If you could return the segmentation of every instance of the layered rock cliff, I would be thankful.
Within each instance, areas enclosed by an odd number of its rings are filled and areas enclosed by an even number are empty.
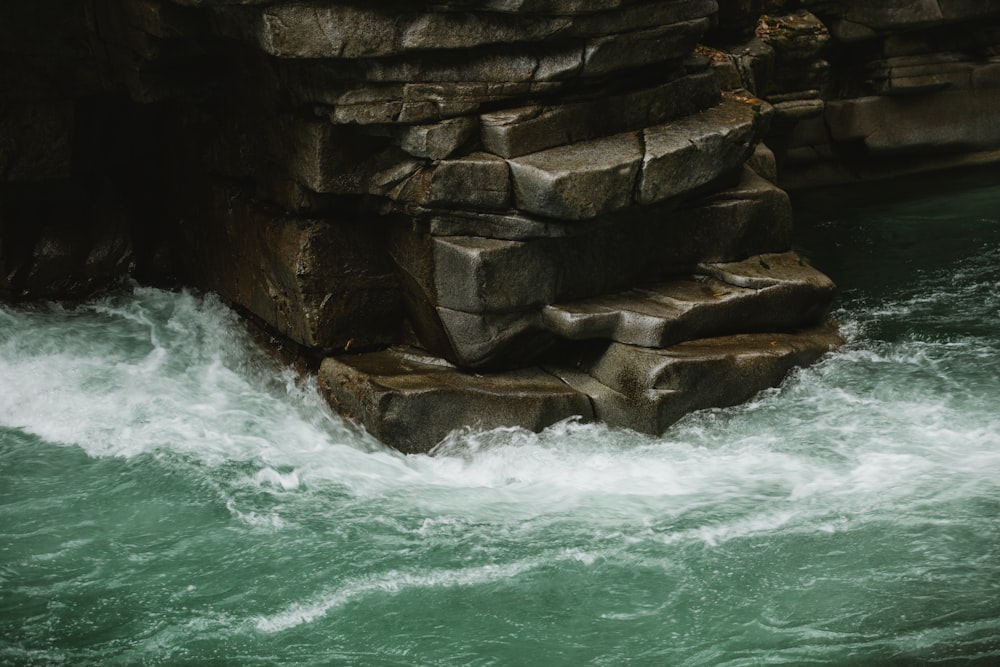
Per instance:
[[[801,0],[797,2],[746,1],[721,4],[719,30],[709,37],[723,85],[746,87],[770,101],[776,109],[775,123],[765,140],[778,156],[779,181],[784,188],[812,187],[856,182],[940,169],[997,162],[1000,145],[1000,4],[994,0]]]
[[[358,3],[341,0],[43,0],[0,9],[2,46],[0,296],[11,300],[84,296],[130,274],[146,281],[176,281],[217,292],[318,363],[321,385],[335,408],[403,451],[425,451],[460,425],[543,427],[572,415],[657,433],[691,409],[740,402],[836,345],[839,338],[824,320],[834,285],[790,250],[791,213],[787,195],[776,183],[812,185],[1000,157],[995,73],[1000,16],[994,2],[889,3],[872,10],[861,3],[682,0],[508,0]]]

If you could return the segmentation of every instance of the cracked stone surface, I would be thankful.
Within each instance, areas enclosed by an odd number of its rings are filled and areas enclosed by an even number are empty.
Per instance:
[[[588,396],[571,388],[555,376],[537,368],[482,375],[464,372],[418,350],[398,347],[375,353],[325,359],[318,374],[321,390],[334,407],[344,415],[362,425],[375,437],[407,453],[428,452],[452,430],[464,427],[487,428],[518,426],[535,431],[575,415],[592,421],[593,414]]]
[[[688,341],[663,349],[654,349],[613,343],[596,356],[582,357],[575,365],[546,367],[550,371],[593,399],[595,417],[609,425],[632,429],[652,434],[660,434],[681,417],[692,411],[712,407],[726,407],[744,402],[763,389],[779,384],[792,368],[811,364],[843,342],[833,325],[824,325],[816,328],[795,332],[744,334]]]
[[[790,205],[784,192],[747,169],[736,186],[679,208],[642,207],[590,223],[563,223],[571,230],[565,234],[508,240],[478,236],[436,236],[402,227],[395,233],[392,255],[404,274],[404,299],[418,335],[431,351],[465,367],[502,367],[505,363],[522,364],[552,345],[553,335],[574,339],[574,327],[556,328],[555,310],[548,313],[548,326],[542,322],[543,307],[607,294],[685,273],[713,270],[706,265],[743,260],[748,255],[788,251],[791,227]],[[762,304],[787,298],[788,316],[779,305],[764,311],[784,322],[793,317],[811,317],[825,308],[831,286],[823,283],[808,267],[799,267],[802,286],[782,283],[783,260],[776,259],[772,287]],[[733,313],[751,307],[727,302]],[[725,274],[717,273],[714,280],[725,280]],[[490,217],[478,221],[488,225]]]
[[[567,303],[546,306],[541,313],[544,327],[561,337],[576,340],[603,339],[644,347],[665,347],[686,340],[730,333],[792,329],[815,323],[824,315],[834,295],[834,285],[825,275],[807,265],[794,253],[757,255],[740,262],[699,265],[693,277],[630,289],[620,293]]]
[[[121,277],[137,264],[146,275],[214,291],[312,360],[324,357],[319,378],[330,403],[384,441],[409,452],[428,451],[454,428],[514,426],[537,430],[573,415],[657,433],[687,410],[741,401],[837,344],[836,332],[821,328],[834,286],[790,251],[792,208],[778,181],[806,160],[863,152],[865,157],[964,147],[996,149],[997,41],[980,0],[868,4],[851,0],[765,3],[700,0],[414,0],[364,4],[353,0],[36,0],[0,8],[4,102],[0,107],[0,162],[5,193],[19,196],[16,214],[38,209],[62,226],[15,222],[19,237],[0,239],[0,294],[49,294],[68,271],[84,272],[86,289]],[[850,50],[855,72],[834,71],[833,53]],[[88,196],[102,201],[84,207],[78,231],[72,208]],[[835,87],[846,99],[827,99]]]

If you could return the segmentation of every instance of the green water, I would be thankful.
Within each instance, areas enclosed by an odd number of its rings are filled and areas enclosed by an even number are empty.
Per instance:
[[[456,434],[433,456],[402,457],[347,426],[325,408],[311,383],[300,381],[255,350],[233,315],[215,299],[138,287],[79,308],[0,309],[0,665],[134,665],[519,665],[1000,664],[1000,187],[973,188],[825,217],[821,208],[801,238],[804,251],[844,287],[836,309],[849,345],[743,407],[692,414],[659,439],[570,421],[537,435],[515,430]]]

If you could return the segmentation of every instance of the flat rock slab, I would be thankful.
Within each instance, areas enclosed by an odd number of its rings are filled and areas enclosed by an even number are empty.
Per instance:
[[[337,411],[363,426],[376,438],[406,453],[428,452],[451,431],[467,426],[487,429],[506,426],[517,426],[536,431],[574,415],[592,421],[593,415],[589,399],[554,376],[537,368],[487,375],[465,373],[441,360],[411,348],[395,347],[381,352],[324,359],[319,372],[319,384],[326,398]]]
[[[511,195],[511,186],[508,166],[502,158],[486,153],[474,153],[457,159],[441,160],[423,169],[409,178],[389,193],[389,197],[402,203],[409,203],[425,207],[454,207],[458,209],[486,209],[503,210],[508,207]]]
[[[228,34],[254,44],[268,54],[284,58],[382,58],[417,52],[449,50],[465,50],[497,45],[631,33],[624,42],[641,44],[646,29],[661,31],[676,24],[704,21],[715,11],[715,3],[708,0],[676,0],[668,3],[651,3],[629,8],[619,8],[600,14],[574,16],[579,11],[524,14],[520,12],[490,11],[489,7],[470,7],[475,11],[447,10],[420,11],[418,4],[411,10],[357,6],[347,3],[310,3],[298,2],[276,3],[266,7],[231,7],[216,18]]]
[[[778,385],[789,371],[796,366],[807,366],[844,342],[832,324],[826,325],[794,333],[771,333],[743,334],[685,342],[665,349],[652,349],[613,343],[595,357],[581,359],[576,367],[562,366],[547,369],[592,398],[596,418],[612,426],[632,429],[658,435],[687,413],[711,407],[727,407],[744,402],[763,389]]]
[[[327,61],[278,60],[271,63],[294,105],[312,106],[326,115],[332,123],[349,125],[410,124],[429,124],[477,112],[483,105],[500,103],[528,95],[553,94],[565,89],[565,82],[459,81],[437,82],[381,82],[365,81],[363,73],[358,81],[349,82]]]
[[[571,144],[534,153],[509,161],[513,178],[517,209],[552,218],[575,220],[591,218],[626,207],[632,203],[632,194],[643,157],[642,144],[638,134],[628,133],[605,138]]]
[[[995,2],[984,0],[881,0],[875,3],[868,0],[841,0],[835,3],[813,3],[824,7],[815,10],[828,24],[834,36],[841,41],[869,39],[881,34],[910,31],[914,29],[947,22],[970,21],[1000,14],[1000,9]]]
[[[681,341],[738,332],[789,329],[814,323],[825,314],[834,294],[834,284],[824,275],[806,264],[794,252],[756,256],[741,262],[722,264],[703,264],[698,270],[700,275],[628,290],[620,293],[545,307],[542,311],[543,326],[558,336],[575,340],[604,339],[645,347],[665,347]]]
[[[647,128],[641,131],[570,144],[509,159],[513,180],[516,208],[531,214],[562,220],[586,220],[636,204],[648,205],[674,198],[697,189],[738,168],[753,152],[755,143],[764,129],[770,108],[761,100],[728,95],[717,105],[667,124]]]
[[[450,156],[466,143],[478,128],[477,119],[468,117],[458,117],[430,124],[403,125],[396,132],[395,140],[404,151],[416,157],[439,160]]]
[[[1000,131],[1000,88],[944,91],[911,98],[876,96],[841,100],[827,104],[825,119],[835,142],[861,142],[872,155],[911,155],[919,151],[930,153],[947,149],[968,151],[995,149]]]
[[[671,198],[705,185],[744,162],[751,155],[762,128],[765,103],[759,100],[728,96],[718,105],[671,123],[646,129],[643,134],[645,151],[637,199],[638,203],[649,204]]]
[[[719,102],[719,92],[711,72],[705,71],[681,77],[657,86],[558,105],[540,105],[520,107],[483,114],[480,118],[482,144],[486,151],[507,158],[512,158],[567,144],[593,139],[597,137],[632,131],[659,124],[713,106]]]
[[[743,402],[765,388],[779,384],[791,368],[810,364],[843,342],[831,324],[795,333],[767,333],[702,339],[659,350],[614,344],[601,351],[587,353],[575,364],[487,374],[465,373],[442,360],[412,348],[396,347],[376,353],[326,358],[319,371],[319,386],[332,407],[385,443],[407,453],[428,453],[453,430],[469,427],[485,429],[517,426],[537,432],[568,417],[578,416],[587,421],[597,419],[616,426],[658,435],[687,412],[710,407],[724,407]]]

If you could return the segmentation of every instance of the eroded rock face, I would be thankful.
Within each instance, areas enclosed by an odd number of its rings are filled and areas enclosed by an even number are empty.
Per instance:
[[[384,250],[376,227],[348,218],[291,216],[283,210],[249,199],[239,188],[218,186],[189,202],[179,232],[177,267],[192,283],[216,292],[257,316],[276,332],[306,348],[327,352],[389,344],[398,339],[401,326],[400,295],[394,269]]]
[[[484,376],[466,373],[437,358],[412,348],[397,347],[374,353],[325,359],[319,371],[320,386],[332,405],[342,414],[365,426],[371,434],[407,453],[428,452],[453,430],[468,426],[485,429],[508,426],[517,426],[536,431],[575,415],[592,422],[594,414],[587,394],[574,390],[556,376],[537,368],[499,372]]]
[[[365,3],[343,0],[39,0],[0,7],[0,174],[3,180],[0,295],[10,299],[82,295],[130,274],[212,289],[321,362],[320,382],[332,405],[404,452],[428,451],[453,428],[511,426],[539,429],[573,415],[657,434],[687,411],[742,401],[839,344],[837,334],[823,323],[834,285],[790,251],[791,209],[781,184],[808,185],[1000,155],[1000,7],[975,0],[870,3],[850,0],[448,0]]]
[[[995,122],[1000,86],[997,73],[1000,55],[1000,4],[986,0],[936,0],[869,2],[858,0],[800,0],[796,2],[765,2],[756,21],[755,36],[741,43],[722,27],[709,39],[717,46],[715,71],[723,87],[745,86],[775,106],[775,118],[766,140],[777,156],[779,180],[783,187],[793,188],[846,183],[1000,160],[1000,129]],[[744,24],[752,19],[753,11],[742,14]]]
[[[581,351],[575,360],[484,375],[473,375],[410,348],[393,348],[375,353],[325,359],[318,375],[321,388],[336,410],[365,427],[372,435],[409,453],[429,452],[453,430],[465,427],[480,429],[515,426],[537,431],[564,419],[599,420],[614,426],[658,435],[691,410],[735,405],[747,400],[763,389],[778,384],[793,367],[808,365],[843,342],[833,327],[829,325],[790,333],[747,334],[694,340],[661,349],[615,343]]]

